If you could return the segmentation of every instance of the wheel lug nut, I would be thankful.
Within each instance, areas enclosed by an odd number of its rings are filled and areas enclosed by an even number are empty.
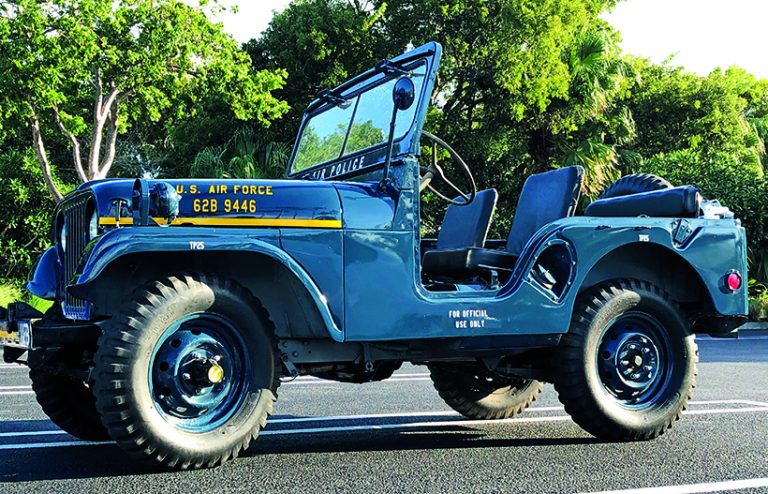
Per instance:
[[[651,365],[647,365],[643,366],[643,368],[645,371],[650,371],[652,370],[652,366]]]
[[[185,372],[185,373],[182,374],[182,379],[186,381],[189,381],[191,379],[191,375],[190,374]]]
[[[643,349],[643,353],[650,353],[650,349],[646,347],[646,348]]]

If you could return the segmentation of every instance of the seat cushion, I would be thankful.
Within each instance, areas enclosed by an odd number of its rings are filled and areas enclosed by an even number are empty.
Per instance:
[[[674,218],[689,217],[696,217],[699,213],[702,199],[698,189],[693,186],[681,186],[672,188],[603,199],[591,203],[585,210],[585,215],[603,217],[634,217],[644,215],[654,217],[670,217]]]
[[[465,276],[484,269],[513,270],[515,266],[518,256],[502,250],[478,248],[468,248],[464,249],[450,249],[429,251],[424,254],[422,262],[422,268],[426,273],[443,275],[448,277]]]

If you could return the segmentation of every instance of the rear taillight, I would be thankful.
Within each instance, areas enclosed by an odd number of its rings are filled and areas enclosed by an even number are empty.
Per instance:
[[[726,280],[727,287],[734,292],[738,291],[742,285],[742,279],[738,272],[732,272],[727,275]]]

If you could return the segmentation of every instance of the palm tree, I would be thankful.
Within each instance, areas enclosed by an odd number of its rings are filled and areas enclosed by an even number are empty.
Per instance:
[[[570,52],[569,62],[571,70],[571,97],[577,104],[568,105],[568,115],[559,116],[581,124],[578,129],[558,147],[565,165],[582,165],[586,170],[586,193],[593,198],[605,187],[620,176],[622,167],[635,168],[641,160],[640,155],[624,147],[636,138],[635,122],[629,109],[617,102],[619,92],[632,75],[631,67],[619,57],[619,50],[613,35],[603,29],[584,33]]]
[[[205,177],[251,179],[279,178],[284,175],[291,151],[290,144],[272,141],[263,135],[259,135],[251,127],[245,127],[238,130],[225,145],[205,148],[198,153],[191,168],[192,174],[196,177]]]

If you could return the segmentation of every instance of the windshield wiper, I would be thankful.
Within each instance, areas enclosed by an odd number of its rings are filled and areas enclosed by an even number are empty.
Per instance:
[[[379,62],[375,65],[374,70],[378,73],[383,73],[387,75],[392,74],[396,74],[409,77],[423,77],[425,74],[414,73],[413,71],[408,71],[401,68],[399,64],[394,63],[391,61],[386,59]]]
[[[317,99],[333,105],[342,109],[347,109],[351,105],[352,101],[348,99],[343,98],[334,94],[330,89],[326,89],[317,94]]]

